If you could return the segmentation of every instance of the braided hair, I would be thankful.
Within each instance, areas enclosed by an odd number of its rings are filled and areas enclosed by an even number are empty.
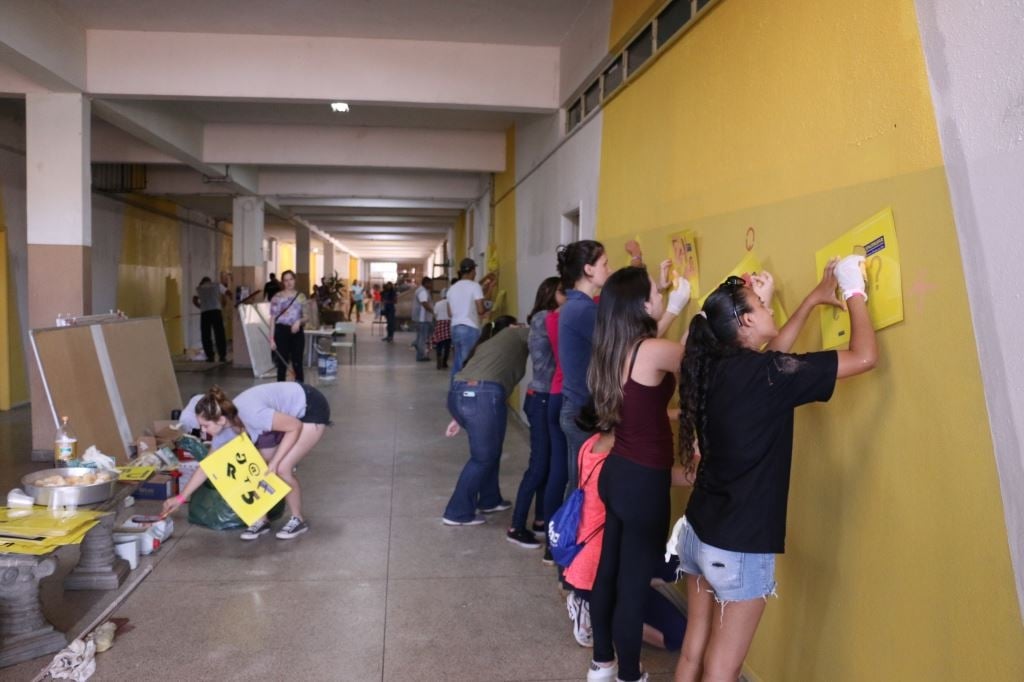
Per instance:
[[[708,457],[710,446],[707,439],[707,396],[718,365],[722,359],[734,356],[745,350],[739,339],[740,316],[754,311],[744,291],[743,279],[731,277],[708,296],[700,312],[691,320],[681,368],[679,441],[681,462],[687,469],[692,468],[696,452],[701,453],[701,463]]]

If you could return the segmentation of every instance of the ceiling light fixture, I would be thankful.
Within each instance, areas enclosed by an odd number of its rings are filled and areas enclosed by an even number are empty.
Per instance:
[[[338,113],[347,113],[350,109],[348,104],[344,102],[332,102],[330,106],[332,111]]]

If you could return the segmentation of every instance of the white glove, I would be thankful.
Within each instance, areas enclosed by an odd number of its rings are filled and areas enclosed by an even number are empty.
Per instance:
[[[835,275],[842,291],[844,300],[848,300],[852,295],[860,294],[866,302],[867,298],[864,274],[862,268],[865,258],[859,255],[850,255],[840,260],[835,269]]]
[[[666,308],[667,312],[677,316],[680,314],[689,301],[691,292],[691,287],[689,281],[682,277],[677,277],[674,283],[674,287],[668,296],[668,302]]]

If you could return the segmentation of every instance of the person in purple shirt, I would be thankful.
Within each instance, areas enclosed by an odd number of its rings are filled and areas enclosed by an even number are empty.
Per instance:
[[[591,240],[583,240],[559,247],[557,254],[557,268],[566,296],[566,302],[560,313],[558,332],[558,358],[564,375],[563,400],[560,416],[560,424],[566,437],[568,448],[568,490],[575,489],[578,481],[577,456],[580,448],[590,434],[580,429],[576,422],[577,415],[591,397],[587,385],[587,374],[592,352],[592,339],[596,322],[597,304],[594,299],[609,276],[608,256],[602,243]]]

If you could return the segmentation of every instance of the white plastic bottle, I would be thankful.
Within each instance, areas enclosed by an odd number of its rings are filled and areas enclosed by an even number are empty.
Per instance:
[[[56,434],[54,451],[55,453],[55,465],[58,467],[68,467],[70,461],[77,459],[77,439],[70,427],[68,416],[63,416],[61,425],[58,429]]]

